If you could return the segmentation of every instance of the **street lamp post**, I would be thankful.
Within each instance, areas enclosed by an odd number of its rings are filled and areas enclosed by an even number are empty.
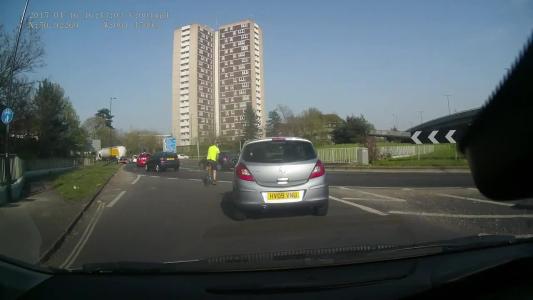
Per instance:
[[[443,95],[447,98],[448,109],[449,115],[451,115],[450,104],[450,96],[452,95],[448,94]]]
[[[111,123],[111,119],[112,113],[111,115],[112,109],[112,101],[118,99],[115,97],[110,97],[109,102],[109,111],[110,121]],[[109,125],[109,137],[110,147],[112,147],[112,128],[110,123]]]

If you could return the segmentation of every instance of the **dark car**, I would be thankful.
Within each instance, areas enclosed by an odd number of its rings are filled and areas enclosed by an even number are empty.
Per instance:
[[[123,164],[128,164],[129,162],[128,158],[126,157],[121,157],[120,159],[119,157],[118,163]]]
[[[220,152],[218,159],[218,161],[219,165],[222,170],[229,170],[233,169],[236,165],[239,158],[239,156],[237,153],[225,152]]]
[[[147,161],[145,167],[145,171],[157,171],[155,172],[163,171],[167,169],[172,169],[175,171],[179,171],[180,163],[176,153],[166,152],[159,152],[152,155]]]

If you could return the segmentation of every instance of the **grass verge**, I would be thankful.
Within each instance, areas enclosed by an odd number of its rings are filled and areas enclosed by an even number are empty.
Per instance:
[[[437,168],[453,167],[468,168],[468,162],[464,159],[423,159],[419,160],[415,159],[404,159],[400,160],[398,159],[384,160],[374,161],[372,166],[377,167],[439,167]]]
[[[94,194],[98,189],[103,184],[119,169],[120,165],[113,163],[107,164],[101,162],[94,165],[85,167],[57,176],[54,180],[54,186],[57,192],[59,192],[62,197],[67,200],[74,201],[83,199]]]
[[[434,145],[434,152],[420,155],[420,159],[416,156],[401,158],[377,160],[373,162],[373,166],[386,167],[436,167],[440,168],[447,167],[468,167],[468,161],[458,152],[456,160],[456,152],[455,145],[445,144],[441,144],[439,145]]]

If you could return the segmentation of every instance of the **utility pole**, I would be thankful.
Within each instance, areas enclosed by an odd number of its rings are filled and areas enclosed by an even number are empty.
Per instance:
[[[424,123],[423,122],[423,111],[419,110],[421,111],[418,111],[420,120],[420,124]]]
[[[112,105],[112,101],[118,99],[115,97],[110,97],[109,104],[109,115],[110,119],[109,130],[109,141],[110,145],[108,146],[112,147],[113,146],[112,137],[112,124],[111,126],[112,118],[111,120],[112,114],[111,115]]]
[[[200,156],[199,143],[199,137],[197,137],[197,154],[198,160],[200,160]]]
[[[398,129],[398,117],[397,115],[393,113],[392,115],[393,117],[393,127],[397,129]]]
[[[443,95],[447,98],[448,111],[449,115],[451,115],[450,104],[450,96],[452,95],[448,94]]]

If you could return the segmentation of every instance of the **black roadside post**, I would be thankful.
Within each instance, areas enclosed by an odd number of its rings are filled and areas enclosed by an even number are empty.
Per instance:
[[[11,172],[9,156],[8,152],[9,130],[9,123],[5,124],[5,126],[6,130],[5,131],[5,139],[4,150],[5,154],[4,165],[5,174],[6,188],[6,200],[8,203],[12,201],[11,192]],[[2,120],[3,122],[3,117]]]

